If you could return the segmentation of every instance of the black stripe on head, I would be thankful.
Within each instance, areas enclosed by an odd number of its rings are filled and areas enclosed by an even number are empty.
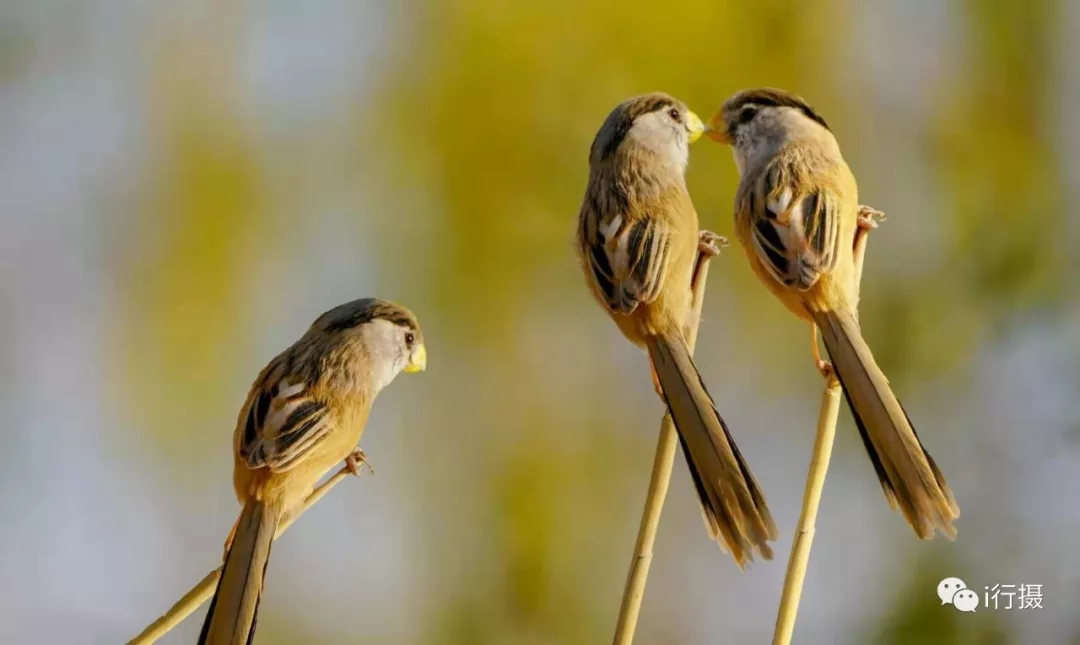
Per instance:
[[[327,332],[335,332],[344,331],[367,323],[377,319],[385,320],[393,324],[407,328],[419,334],[419,326],[414,316],[406,309],[398,305],[385,301],[373,298],[366,298],[353,301],[334,308],[321,315],[312,325]]]
[[[750,104],[766,107],[791,107],[799,110],[807,117],[818,123],[826,129],[831,131],[827,123],[804,99],[799,96],[781,89],[771,88],[760,88],[740,92],[731,98],[727,103],[725,111],[734,115],[744,106]]]
[[[673,106],[677,104],[676,99],[664,93],[656,92],[635,97],[627,100],[617,106],[608,116],[597,135],[592,146],[592,155],[599,160],[609,159],[617,150],[629,132],[635,120],[640,116]]]

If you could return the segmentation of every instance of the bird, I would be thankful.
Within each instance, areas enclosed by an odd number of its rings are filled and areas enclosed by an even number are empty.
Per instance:
[[[329,469],[343,460],[355,475],[368,460],[358,445],[375,397],[401,372],[420,372],[426,368],[426,349],[417,319],[405,307],[373,297],[344,303],[320,315],[298,341],[272,359],[258,375],[239,414],[233,438],[234,465],[233,484],[242,510],[227,541],[223,568],[197,643],[201,645],[248,645],[253,637],[268,559],[275,531],[299,506]]]
[[[834,373],[842,388],[864,445],[892,510],[899,509],[920,539],[932,539],[938,533],[955,540],[959,508],[945,477],[919,438],[910,419],[875,359],[861,331],[858,313],[859,292],[853,251],[854,239],[876,225],[873,210],[859,205],[857,183],[828,124],[802,97],[778,88],[741,90],[727,99],[706,126],[706,137],[731,146],[740,179],[734,205],[735,233],[756,277],[797,317],[811,324],[814,363],[826,375]],[[831,363],[821,359],[818,347],[819,329]]]
[[[716,255],[719,236],[698,229],[698,219],[685,182],[690,146],[704,131],[702,120],[681,101],[660,91],[625,99],[610,112],[592,142],[589,157],[589,179],[579,214],[576,247],[589,290],[628,340],[648,353],[655,389],[668,408],[679,437],[710,537],[732,555],[740,570],[757,555],[772,559],[770,545],[779,536],[765,497],[704,384],[686,344],[686,323],[692,300],[692,279],[698,251]]]

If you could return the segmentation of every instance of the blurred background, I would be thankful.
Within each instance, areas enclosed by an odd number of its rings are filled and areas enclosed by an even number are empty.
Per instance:
[[[427,373],[399,378],[378,400],[363,445],[378,474],[343,482],[276,545],[259,622],[259,643],[588,644],[609,642],[642,508],[661,414],[643,355],[628,344],[589,298],[573,255],[573,238],[592,137],[611,107],[631,95],[662,88],[707,116],[740,87],[773,85],[799,92],[827,116],[860,183],[860,199],[890,216],[871,238],[862,301],[864,333],[962,503],[958,541],[920,542],[887,504],[844,408],[795,636],[803,644],[1080,644],[1080,396],[1080,64],[1080,4],[1068,0],[552,1],[339,0],[265,3],[5,0],[0,18],[0,642],[117,644],[131,638],[220,562],[222,543],[238,511],[231,487],[230,433],[249,385],[263,365],[329,307],[368,294],[405,302],[422,320],[431,358]],[[682,457],[676,463],[636,642],[643,644],[768,643],[799,507],[822,387],[808,352],[808,332],[753,280],[740,250],[733,246],[712,267],[698,355],[702,373],[763,487],[782,531],[775,562],[757,562],[744,574],[706,538]],[[689,182],[704,226],[729,236],[736,172],[727,149],[706,141],[694,147]],[[979,591],[995,584],[1042,585],[1043,609],[960,612],[941,606],[934,588],[948,575]],[[160,642],[194,643],[202,609]]]

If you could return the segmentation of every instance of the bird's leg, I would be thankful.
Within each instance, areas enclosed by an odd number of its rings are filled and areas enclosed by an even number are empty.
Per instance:
[[[654,388],[658,396],[666,403],[666,399],[655,368],[650,358],[650,370]]]
[[[854,270],[852,276],[852,289],[849,295],[849,303],[857,315],[866,245],[870,231],[878,227],[879,223],[887,218],[884,213],[869,206],[860,205],[857,212],[856,227],[853,239]]]
[[[229,551],[232,545],[238,526],[240,520],[239,516],[238,516],[231,529],[226,539],[224,547],[224,556],[227,557]]]
[[[812,349],[815,365],[819,372],[827,379],[831,376],[833,371],[832,364],[827,360],[822,359],[819,351],[818,332],[818,328],[815,323],[811,323],[812,331]]]
[[[370,473],[374,476],[374,469],[370,462],[368,461],[364,452],[359,446],[345,458],[345,463],[350,473],[356,476],[360,475],[362,471],[362,467],[366,466]]]
[[[879,223],[886,220],[886,216],[884,212],[878,210],[868,206],[860,205],[857,216],[857,226],[853,243],[853,249],[858,247],[861,240],[872,230],[878,227]]]
[[[706,230],[700,230],[699,235],[698,254],[691,280],[691,287],[692,291],[696,287],[700,270],[704,263],[719,255],[722,248],[724,248],[729,244],[727,238]]]

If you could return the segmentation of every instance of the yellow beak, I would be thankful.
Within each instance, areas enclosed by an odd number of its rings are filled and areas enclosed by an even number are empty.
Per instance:
[[[706,136],[711,139],[720,143],[731,144],[732,142],[721,112],[717,112],[710,120],[705,129]]]
[[[689,142],[692,143],[699,139],[702,134],[705,130],[705,126],[698,115],[691,111],[687,111],[686,117],[689,136]]]
[[[414,373],[424,371],[426,367],[426,349],[425,345],[421,344],[413,352],[410,363],[402,370],[407,373]]]

